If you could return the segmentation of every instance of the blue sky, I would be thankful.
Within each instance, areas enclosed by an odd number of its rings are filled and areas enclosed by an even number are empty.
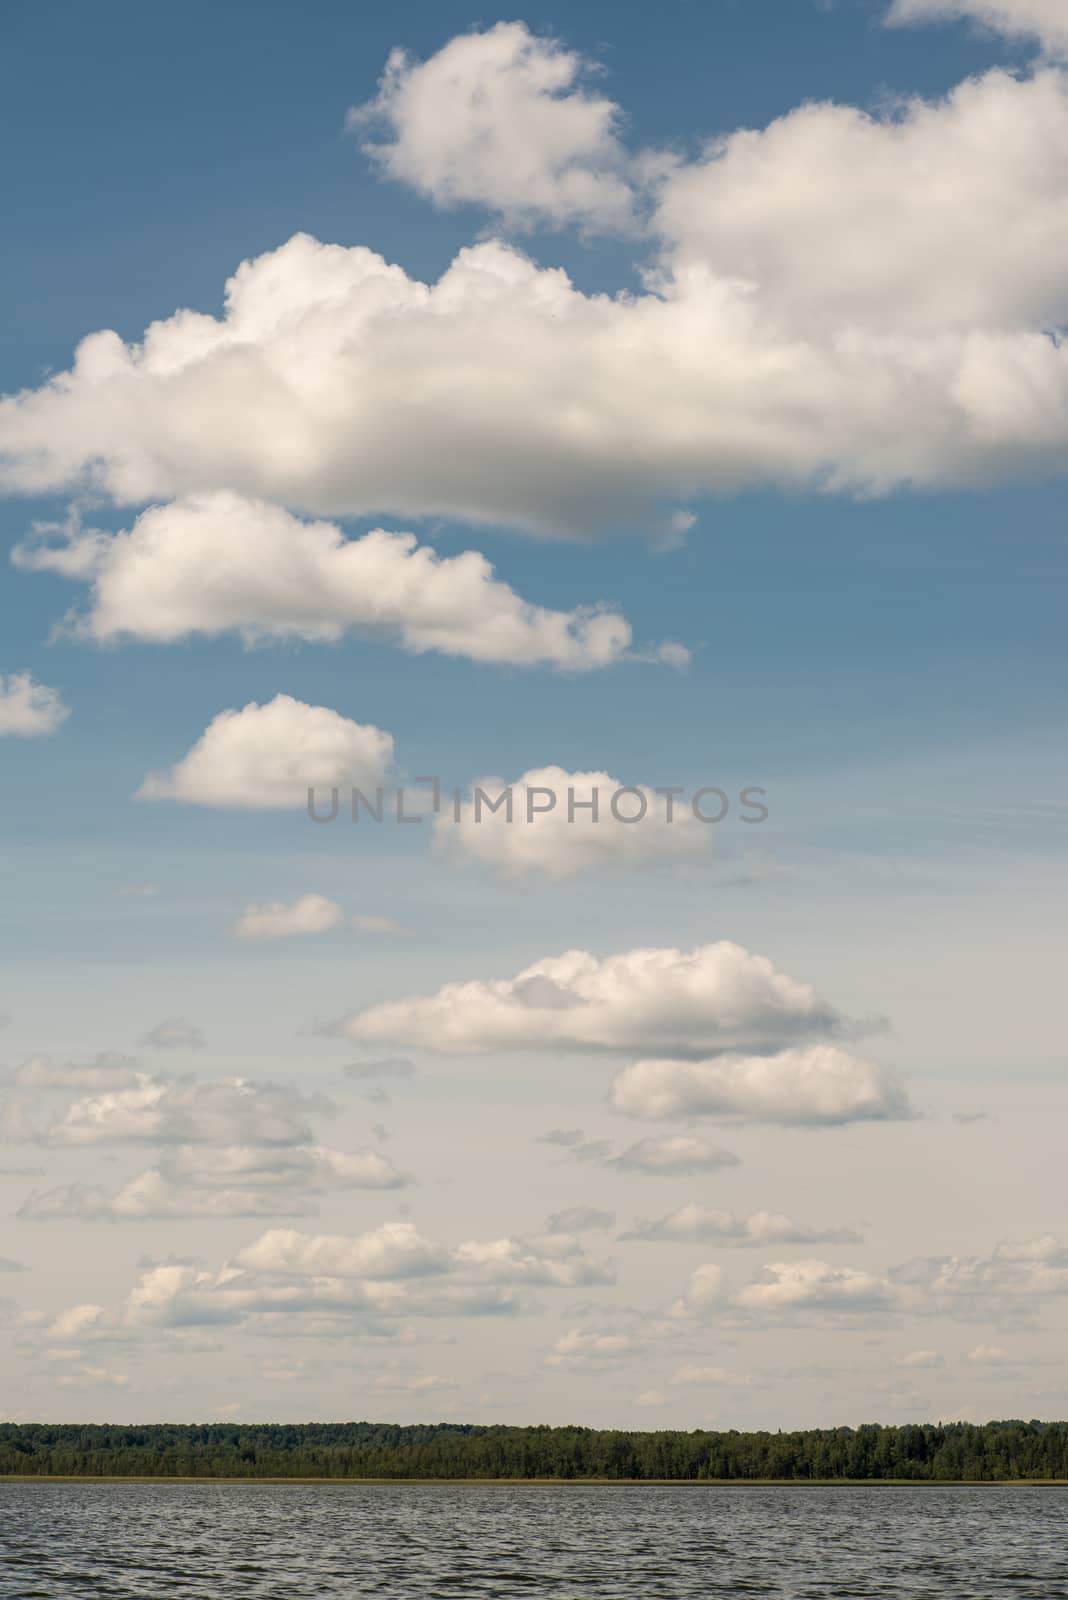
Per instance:
[[[1068,313],[1052,121],[1068,103],[1058,37],[992,31],[997,5],[961,0],[957,23],[887,27],[883,0],[672,0],[665,8],[588,6],[526,18],[526,61],[577,64],[549,111],[605,97],[620,109],[569,169],[583,183],[623,186],[634,215],[610,218],[605,186],[580,215],[549,167],[504,199],[523,88],[506,62],[493,171],[461,136],[464,90],[417,77],[445,48],[478,51],[497,20],[441,7],[270,4],[253,7],[7,6],[0,21],[4,216],[0,391],[33,393],[0,415],[0,676],[29,672],[70,710],[44,737],[3,737],[3,1035],[11,1149],[1,1199],[12,1228],[8,1356],[40,1415],[135,1415],[218,1412],[220,1378],[271,1337],[269,1281],[208,1358],[196,1355],[198,1287],[177,1294],[154,1353],[124,1301],[142,1260],[235,1261],[265,1227],[352,1236],[409,1219],[468,1239],[488,1190],[502,1197],[495,1229],[534,1253],[555,1198],[645,1215],[693,1204],[766,1209],[864,1234],[832,1257],[826,1295],[803,1279],[801,1336],[778,1300],[726,1289],[713,1312],[683,1291],[702,1262],[736,1273],[740,1251],[705,1241],[625,1246],[611,1292],[576,1266],[562,1307],[537,1288],[470,1364],[448,1349],[440,1392],[394,1385],[443,1364],[435,1343],[487,1329],[444,1310],[379,1328],[292,1326],[293,1393],[251,1376],[238,1397],[242,1415],[332,1414],[320,1339],[362,1340],[353,1414],[506,1411],[514,1420],[787,1422],[1063,1409],[1040,1365],[1056,1339],[1063,1246],[1040,1290],[1011,1276],[1000,1242],[1056,1232],[1050,1194],[1021,1203],[1034,1142],[1058,1159],[1050,1117],[1063,1109],[1059,984],[1064,876],[1063,390],[1019,374]],[[656,296],[702,318],[721,291],[735,320],[758,306],[755,342],[732,379],[735,328],[698,320],[656,369],[600,379],[518,331],[507,377],[492,365],[513,327],[489,321],[441,357],[469,374],[439,409],[433,339],[413,291],[392,322],[413,363],[380,368],[386,481],[357,462],[358,426],[305,472],[298,410],[259,456],[261,384],[248,386],[247,440],[233,402],[192,442],[221,388],[205,362],[184,413],[155,412],[166,378],[134,390],[143,492],[121,487],[126,438],[106,390],[48,389],[86,335],[112,328],[129,346],[181,308],[220,318],[226,279],[298,234],[395,261],[411,279],[433,284],[461,251],[498,239],[531,259],[535,295],[553,295],[550,268],[569,274],[595,368],[603,296],[633,338]],[[517,1058],[465,1016],[463,1059],[441,1058],[409,1014],[378,1053],[411,1055],[419,1075],[367,1102],[339,1070],[372,1046],[337,1021],[453,982],[502,980],[563,951],[687,950],[732,940],[877,1029],[831,1032],[850,1072],[902,1073],[916,1119],[896,1120],[892,1095],[800,1131],[753,1108],[680,1114],[681,1135],[744,1145],[743,1175],[625,1175],[536,1142],[553,1125],[612,1140],[666,1135],[657,1115],[635,1130],[613,1115],[614,1074],[656,1051],[640,1030],[601,1061],[531,1036]],[[631,624],[634,658],[583,671],[523,664],[518,645],[472,660],[456,618],[446,650],[401,648],[395,627],[354,626],[332,642],[193,627],[167,644],[130,602],[115,636],[88,638],[63,619],[93,609],[86,582],[5,559],[42,522],[118,533],[147,511],[222,492],[337,524],[344,538],[411,529],[444,560],[478,549],[526,604],[570,615],[603,603]],[[765,788],[769,822],[748,830],[733,817],[677,857],[612,844],[593,867],[549,835],[538,862],[502,835],[489,856],[430,825],[313,828],[299,805],[132,799],[145,777],[179,764],[221,712],[284,696],[393,735],[396,779],[429,772],[458,787],[553,766],[634,784]],[[411,1189],[294,1193],[293,1209],[200,1216],[180,1183],[161,1209],[107,1225],[107,1196],[148,1168],[175,1184],[167,1140],[122,1134],[123,1093],[160,1093],[186,1073],[199,1083],[279,1081],[340,1102],[332,1143],[396,1149]],[[1028,186],[974,153],[999,94],[1014,95],[1052,149],[1029,212],[997,213]],[[415,115],[380,102],[374,137],[394,145],[392,177],[345,114],[373,100],[392,49],[408,51],[407,85],[429,83],[444,155],[408,143]],[[324,422],[353,344],[316,308],[285,356]],[[989,1303],[915,1298],[893,1272],[930,1251],[985,1264]],[[824,1417],[818,1382],[798,1395],[781,1377],[797,1336],[812,1353],[856,1348],[844,1416]],[[729,1395],[678,1396],[672,1351],[717,1361],[753,1335],[759,1349]],[[652,1378],[592,1355],[552,1358],[569,1323],[625,1330]],[[469,384],[496,384],[503,431],[479,465],[477,432],[452,442]],[[516,397],[531,384],[530,440],[541,441],[540,381],[566,423],[530,469]],[[994,1163],[1014,1195],[978,1214],[960,1201],[978,1165]],[[712,188],[775,119],[760,182]],[[97,1092],[117,1130],[86,1141],[61,1121]],[[292,913],[286,938],[235,937],[249,905]],[[758,1276],[810,1259],[819,1241],[771,1238]],[[1045,269],[1025,288],[1004,238],[1032,229]],[[162,1053],[143,1041],[178,1016],[207,1039]],[[849,217],[881,192],[871,268]],[[723,435],[756,405],[739,486]],[[51,1338],[72,1381],[57,1394],[33,1346]],[[803,167],[789,166],[807,104],[821,133]],[[86,1064],[107,1050],[137,1056],[102,1087]],[[83,1347],[61,1330],[70,1303],[95,1306]],[[103,445],[28,482],[41,453],[72,460],[93,428]],[[989,1319],[970,1344],[1006,1348],[990,1370],[966,1357],[974,1317]],[[317,931],[293,908],[322,895],[337,916]],[[456,513],[449,452],[461,460],[472,516]],[[933,1338],[947,1349],[942,1367],[899,1362]],[[783,376],[754,401],[748,380],[767,358]],[[27,1061],[80,1062],[49,1088]],[[693,526],[667,542],[656,519],[682,507]],[[538,533],[538,475],[561,528]],[[965,355],[943,394],[940,362],[959,337]],[[682,667],[647,657],[667,639],[689,653]],[[826,230],[826,259],[813,286],[808,246]],[[799,170],[812,185],[809,216],[792,210]],[[77,1265],[87,1232],[102,1243],[88,1274]],[[196,574],[164,603],[199,604]],[[29,1188],[60,1197],[34,1222]],[[238,1118],[222,1149],[256,1144]],[[870,378],[857,381],[853,344],[869,351]],[[945,1225],[932,1243],[924,1215],[937,1202]],[[291,494],[269,488],[292,453]],[[953,110],[970,80],[978,109]],[[1027,0],[1002,8],[1030,24]]]

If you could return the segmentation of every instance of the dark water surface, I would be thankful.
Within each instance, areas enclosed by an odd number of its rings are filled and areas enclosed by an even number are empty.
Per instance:
[[[490,1596],[604,1597],[608,1600],[704,1600],[719,1596],[819,1597],[983,1600],[1006,1596],[1053,1600],[1068,1596],[1068,1488],[770,1487],[199,1483],[6,1483],[0,1484],[0,1596],[55,1600],[94,1595],[104,1600],[267,1600],[367,1596],[445,1600]]]

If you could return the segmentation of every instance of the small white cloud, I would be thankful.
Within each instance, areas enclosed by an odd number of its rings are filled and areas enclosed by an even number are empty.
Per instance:
[[[337,927],[344,921],[344,911],[336,902],[316,893],[308,893],[291,902],[273,901],[248,905],[232,926],[231,933],[236,938],[251,941],[265,941],[323,932]]]
[[[638,1219],[622,1237],[628,1240],[641,1241],[718,1243],[729,1246],[765,1246],[777,1244],[799,1244],[858,1243],[861,1236],[851,1228],[816,1229],[795,1222],[788,1217],[769,1211],[758,1211],[744,1217],[726,1210],[708,1210],[691,1202],[659,1219]]]
[[[970,1364],[984,1366],[998,1367],[1013,1364],[1010,1355],[1004,1348],[998,1346],[982,1345],[977,1345],[967,1353],[966,1359]]]
[[[579,224],[616,229],[630,227],[634,200],[626,170],[628,161],[616,135],[619,107],[585,87],[591,64],[552,38],[533,36],[523,22],[500,22],[487,30],[456,36],[426,62],[417,62],[399,49],[391,53],[375,100],[350,112],[349,126],[358,130],[383,128],[387,137],[363,144],[387,176],[405,183],[444,207],[468,203],[481,204],[519,223]]]
[[[635,1404],[642,1408],[658,1408],[667,1404],[667,1397],[659,1390],[647,1390],[638,1394],[635,1399]]]
[[[266,704],[250,703],[240,710],[226,710],[217,715],[191,750],[169,770],[148,775],[135,796],[140,799],[173,799],[190,804],[257,810],[305,806],[309,788],[354,787],[370,791],[383,784],[393,758],[393,737],[372,725],[361,725],[326,707],[309,705],[282,693]]]
[[[202,1030],[181,1017],[164,1019],[154,1026],[141,1040],[142,1045],[161,1050],[179,1050],[200,1051],[206,1047],[206,1039]]]
[[[435,842],[442,853],[487,865],[506,877],[540,874],[552,880],[563,880],[594,868],[630,869],[706,861],[712,855],[714,827],[702,822],[686,802],[646,786],[628,786],[605,772],[570,772],[556,765],[529,770],[512,783],[489,777],[472,786],[471,798],[435,821]]]
[[[625,1115],[649,1119],[679,1119],[697,1116],[734,1117],[787,1126],[835,1126],[857,1121],[903,1119],[913,1115],[906,1092],[894,1074],[872,1062],[859,1059],[834,1046],[821,1044],[765,1056],[722,1056],[706,1061],[642,1060],[618,1073],[611,1088],[611,1106]]]
[[[739,1158],[730,1152],[712,1145],[700,1135],[682,1135],[645,1138],[630,1146],[608,1163],[623,1171],[647,1175],[680,1176],[717,1171],[739,1165]]]
[[[5,675],[0,674],[0,736],[7,735],[30,738],[47,736],[56,732],[71,713],[55,690],[35,682],[28,671]]]
[[[39,1089],[70,1090],[85,1092],[124,1088],[133,1084],[138,1077],[139,1065],[136,1059],[117,1052],[103,1052],[90,1060],[82,1062],[56,1062],[45,1056],[35,1056],[22,1063],[11,1075],[12,1081],[20,1087]]]
[[[941,1368],[945,1365],[944,1358],[941,1353],[935,1350],[926,1348],[920,1348],[908,1352],[896,1360],[895,1365],[899,1367],[908,1369],[933,1370]]]

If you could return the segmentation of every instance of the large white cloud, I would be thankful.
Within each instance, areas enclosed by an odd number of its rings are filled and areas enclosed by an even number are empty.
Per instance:
[[[501,22],[486,31],[457,36],[426,62],[416,62],[399,49],[391,54],[375,100],[350,112],[350,125],[357,129],[381,127],[388,137],[364,143],[388,176],[407,183],[443,207],[472,201],[520,221],[577,222],[618,228],[630,220],[633,196],[624,171],[628,159],[616,135],[618,107],[584,88],[589,65],[552,39],[534,37],[522,22]]]
[[[73,625],[77,633],[103,642],[125,637],[166,644],[196,634],[237,633],[249,643],[270,640],[336,641],[350,628],[385,630],[414,652],[436,651],[477,661],[586,670],[611,665],[629,653],[631,626],[621,614],[600,605],[561,612],[530,604],[496,576],[490,562],[475,550],[444,559],[409,533],[376,530],[349,540],[334,523],[302,521],[278,506],[221,490],[148,508],[125,533],[84,530],[73,518],[61,526],[43,525],[12,553],[15,564],[26,570],[52,571],[91,584],[91,606]],[[661,650],[663,660],[679,660],[686,654],[677,646]]]
[[[894,0],[887,19],[890,24],[920,23],[953,20],[971,20],[1007,34],[1035,37],[1052,55],[1068,52],[1068,17],[1062,0]]]
[[[159,1266],[146,1272],[130,1297],[119,1325],[172,1327],[245,1321],[253,1317],[325,1313],[348,1323],[387,1324],[404,1316],[463,1316],[511,1313],[520,1308],[517,1287],[564,1287],[612,1282],[610,1265],[593,1262],[575,1241],[564,1236],[470,1241],[451,1249],[425,1237],[410,1223],[393,1222],[361,1235],[314,1235],[292,1230],[272,1230],[241,1250],[216,1273],[185,1264]]]
[[[944,398],[956,392],[961,423],[971,410],[975,426],[1006,425],[1019,410],[1022,392],[1003,399],[987,383],[1018,384],[1029,361],[1026,334],[1038,335],[1068,318],[1068,86],[1062,73],[1048,70],[1026,79],[999,71],[962,83],[941,101],[912,100],[879,118],[846,105],[808,103],[760,130],[742,130],[713,145],[704,159],[675,171],[663,189],[658,217],[676,273],[709,273],[742,286],[761,325],[777,323],[786,335],[821,338],[827,350],[865,349],[872,356],[871,381],[877,390],[891,375],[875,351],[892,349],[913,369],[921,404],[934,400],[927,361],[960,363]],[[874,392],[858,422],[861,432],[882,401]]]
[[[444,1053],[500,1049],[620,1050],[653,1048],[679,1055],[701,1054],[743,1044],[755,1047],[779,1045],[803,1035],[833,1031],[841,1021],[810,986],[777,971],[770,961],[725,940],[686,952],[670,948],[638,948],[600,959],[582,949],[540,960],[509,979],[447,984],[434,995],[382,1003],[351,1015],[335,1026],[345,1036],[367,1042],[396,1041]]]
[[[614,1080],[611,1092],[612,1107],[625,1115],[655,1120],[698,1116],[741,1117],[760,1122],[800,1126],[828,1126],[857,1121],[907,1118],[913,1114],[904,1087],[891,1071],[830,1045],[821,1044],[765,1056],[724,1056],[710,1061],[642,1060],[626,1068]]]
[[[57,691],[35,681],[27,670],[6,675],[0,674],[0,736],[8,735],[27,738],[43,737],[55,733],[69,715],[69,709],[62,701]]]
[[[383,783],[393,759],[393,737],[374,726],[359,724],[326,707],[309,705],[283,693],[264,705],[252,701],[240,710],[232,709],[219,713],[189,752],[168,770],[149,774],[138,791],[137,799],[172,799],[198,805],[250,809],[281,809],[306,805],[309,787],[355,787],[372,790]]]
[[[82,341],[72,369],[0,404],[0,483],[29,493],[87,484],[126,504],[227,490],[319,514],[435,514],[564,534],[619,524],[666,528],[691,496],[769,482],[867,492],[902,486],[976,485],[1009,473],[1062,470],[1068,438],[1068,349],[1049,333],[1068,317],[1068,91],[1063,73],[1048,69],[1026,78],[995,70],[936,101],[912,100],[877,117],[847,105],[805,105],[768,126],[722,137],[694,161],[660,165],[649,196],[660,251],[641,294],[581,294],[558,269],[541,268],[499,240],[465,249],[435,284],[418,282],[365,247],[329,246],[303,235],[240,267],[228,285],[223,318],[182,310],[150,327],[139,345],[102,330]],[[531,187],[518,168],[513,191],[496,199],[523,207]],[[461,73],[453,87],[461,109],[471,85]],[[506,98],[493,127],[509,128]]]
[[[647,786],[626,786],[605,772],[570,772],[556,765],[528,770],[510,785],[499,779],[483,779],[472,787],[471,798],[439,815],[435,823],[435,841],[442,851],[458,858],[482,863],[509,877],[538,874],[560,881],[592,868],[634,868],[705,860],[712,856],[714,825],[702,822],[684,796],[666,796]]]

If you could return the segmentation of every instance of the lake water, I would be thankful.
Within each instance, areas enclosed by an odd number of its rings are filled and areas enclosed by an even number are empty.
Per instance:
[[[6,1600],[64,1600],[93,1595],[105,1600],[299,1600],[309,1597],[383,1596],[390,1599],[537,1596],[648,1600],[762,1596],[814,1600],[818,1597],[985,1600],[1005,1596],[1052,1600],[1068,1595],[1068,1490],[1060,1488],[767,1487],[348,1484],[7,1483],[0,1484],[0,1595]]]

